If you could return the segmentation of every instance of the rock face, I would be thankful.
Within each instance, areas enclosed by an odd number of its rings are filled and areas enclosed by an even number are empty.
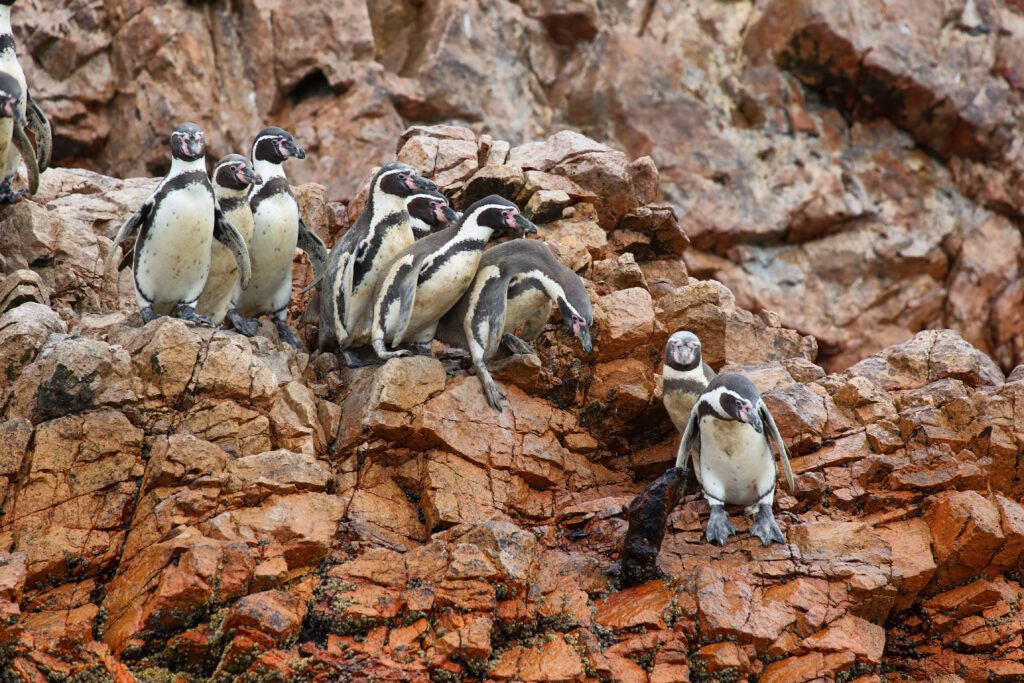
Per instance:
[[[135,310],[129,276],[101,272],[110,232],[154,184],[59,169],[48,171],[39,195],[0,212],[1,253],[9,269],[0,282],[0,492],[4,501],[0,521],[0,659],[6,680],[208,681],[245,683],[259,680],[452,681],[922,680],[1013,681],[1024,675],[1021,568],[1024,564],[1024,373],[1009,374],[957,331],[928,329],[831,374],[816,364],[817,341],[790,328],[772,311],[752,312],[721,282],[686,277],[689,236],[657,198],[658,168],[571,131],[515,148],[463,127],[414,127],[399,138],[398,157],[421,166],[458,203],[495,190],[548,215],[539,232],[560,259],[586,277],[595,311],[594,352],[586,356],[556,317],[534,343],[540,357],[514,357],[494,363],[509,400],[502,414],[488,408],[477,379],[452,362],[414,356],[359,370],[341,369],[331,353],[312,358],[263,335],[250,339],[164,317],[144,326]],[[643,543],[622,549],[635,494],[671,466],[679,437],[661,406],[659,370],[667,334],[684,326],[700,335],[710,365],[745,372],[758,385],[792,451],[798,491],[777,490],[777,516],[787,543],[766,548],[746,534],[750,521],[736,513],[739,535],[722,548],[702,542],[708,506],[691,482],[661,491],[678,502],[661,521],[633,507]],[[586,4],[524,5],[521,10],[567,45],[599,39],[583,28],[605,16]],[[296,187],[307,223],[328,237],[344,227],[320,186]],[[628,588],[617,583],[621,559],[634,564]],[[295,289],[308,282],[308,268],[295,268]],[[579,32],[556,30],[571,17]]]
[[[685,257],[689,274],[725,283],[743,310],[776,312],[785,326],[817,338],[821,365],[833,373],[925,329],[954,328],[1007,371],[1024,360],[1024,286],[1020,224],[1024,215],[1024,13],[1019,2],[925,0],[903,8],[880,0],[761,0],[558,0],[437,0],[202,2],[65,2],[42,0],[14,7],[14,29],[34,96],[52,118],[56,161],[119,176],[160,175],[167,169],[166,138],[177,123],[192,119],[206,128],[211,157],[248,150],[254,133],[270,122],[291,129],[310,157],[288,168],[293,180],[326,183],[336,228],[345,227],[366,170],[392,156],[395,140],[407,127],[441,122],[470,126],[474,132],[414,135],[405,155],[469,201],[497,190],[510,197],[525,190],[524,210],[548,223],[572,202],[589,201],[606,236],[583,224],[554,240],[575,268],[600,259],[603,240],[634,255],[650,287],[663,293],[681,284],[681,270],[658,265],[659,257]],[[86,283],[91,245],[63,243],[61,261]],[[560,132],[555,143],[523,144],[572,127],[619,151]],[[19,232],[42,244],[58,242],[58,235],[33,234],[29,214],[19,218]],[[666,207],[647,207],[661,189]]]

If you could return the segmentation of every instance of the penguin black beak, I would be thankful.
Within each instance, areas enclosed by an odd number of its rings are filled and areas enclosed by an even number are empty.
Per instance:
[[[575,333],[579,340],[585,353],[588,354],[592,353],[593,348],[589,328],[588,326],[584,325]]]
[[[443,220],[447,223],[453,223],[457,221],[461,216],[461,214],[455,211],[448,205],[443,205],[441,209],[443,216]]]
[[[284,149],[290,156],[301,160],[306,158],[306,152],[292,140],[286,140],[284,143]]]
[[[239,173],[240,181],[246,184],[253,185],[262,183],[262,177],[251,168],[247,167],[242,167]]]
[[[751,406],[745,406],[741,409],[740,420],[749,424],[757,433],[762,434],[763,432],[763,424],[756,410]]]
[[[515,217],[515,226],[525,234],[536,234],[537,230],[536,226],[531,221],[527,219],[521,214],[517,213]]]
[[[427,191],[437,191],[437,185],[432,181],[419,175],[415,175],[410,178],[415,189]]]

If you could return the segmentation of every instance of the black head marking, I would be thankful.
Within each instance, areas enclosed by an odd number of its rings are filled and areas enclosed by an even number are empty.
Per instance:
[[[437,186],[431,181],[419,175],[418,170],[409,165],[398,162],[390,162],[380,169],[373,180],[372,187],[384,193],[399,197],[406,198],[414,194],[425,191],[437,191]]]
[[[253,143],[252,152],[253,161],[264,161],[275,164],[280,164],[292,157],[299,159],[305,159],[305,152],[294,140],[291,134],[279,127],[267,127],[260,131]]]
[[[759,413],[760,395],[754,384],[745,376],[741,374],[728,372],[718,376],[710,382],[702,397],[718,401],[719,419],[730,419],[747,423],[759,433],[764,433]],[[723,413],[728,418],[721,418]]]
[[[0,0],[0,5],[10,7],[14,5],[16,0]]]
[[[530,234],[536,234],[536,226],[521,214],[516,204],[498,195],[490,195],[479,200],[470,206],[464,213],[464,220],[468,217],[472,217],[478,225],[492,229],[499,236],[509,234],[519,236],[525,233]]]
[[[664,359],[665,364],[671,368],[681,371],[689,371],[702,364],[702,348],[699,338],[691,332],[684,330],[675,333],[668,339],[665,350]]]
[[[21,86],[15,78],[6,72],[0,72],[0,117],[8,118],[21,119],[22,115],[20,104],[22,93]]]
[[[179,125],[171,135],[171,150],[173,158],[189,161],[194,161],[203,157],[205,152],[205,137],[203,131],[197,124],[187,122]]]
[[[230,154],[220,159],[214,169],[213,174],[214,182],[221,187],[236,190],[243,191],[260,180],[259,176],[255,173],[249,160],[238,154]]]
[[[406,207],[411,217],[420,220],[428,226],[439,226],[457,220],[457,214],[450,208],[447,197],[438,191],[423,191],[406,197]]]

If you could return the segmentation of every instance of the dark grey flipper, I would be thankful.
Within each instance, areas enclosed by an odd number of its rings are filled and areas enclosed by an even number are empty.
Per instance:
[[[774,541],[784,545],[785,539],[775,520],[771,506],[763,503],[758,506],[758,510],[756,518],[750,529],[750,534],[760,539],[766,548]]]
[[[788,455],[788,451],[783,440],[773,417],[764,402],[759,400],[758,410],[763,424],[765,424],[772,438],[775,442],[778,451],[788,488],[791,493],[795,493],[795,481]]]
[[[505,334],[502,336],[501,343],[512,353],[537,355],[535,349],[526,342],[513,334]]]
[[[112,245],[105,260],[105,270],[109,270],[113,262],[115,250],[126,238],[141,227],[152,211],[154,207],[154,202],[151,196],[123,223],[115,237]]]
[[[39,174],[43,172],[49,167],[52,149],[52,133],[48,119],[31,96],[27,93],[27,108],[26,115],[28,128],[33,134],[36,140],[38,167]]]
[[[130,249],[126,250],[123,256],[117,267],[118,272],[122,271],[132,265],[134,254],[134,250]]]
[[[724,546],[728,538],[736,533],[735,525],[729,519],[722,505],[712,505],[710,517],[706,529],[706,538],[713,543],[717,543]]]
[[[258,320],[254,318],[246,318],[240,315],[236,309],[232,308],[226,313],[226,317],[230,322],[235,330],[244,336],[251,337],[255,336],[258,330]]]
[[[695,405],[691,413],[677,452],[675,467],[682,468],[684,472],[688,472],[688,465],[686,456],[690,453],[692,447],[699,437],[698,416],[698,412]],[[699,453],[694,453],[693,457],[695,470],[699,470]]]
[[[297,246],[306,253],[313,268],[313,280],[300,293],[304,293],[316,286],[327,272],[329,253],[323,241],[305,225],[304,221],[300,218],[299,225]]]
[[[233,225],[226,218],[218,205],[215,205],[215,218],[213,235],[214,239],[226,246],[233,254],[239,269],[240,285],[243,289],[248,286],[251,275],[251,264],[248,249],[243,237]]]
[[[28,189],[30,194],[34,194],[38,191],[39,179],[39,163],[36,157],[35,151],[25,133],[24,127],[24,120],[16,117],[13,122],[12,140],[25,162],[28,175]]]

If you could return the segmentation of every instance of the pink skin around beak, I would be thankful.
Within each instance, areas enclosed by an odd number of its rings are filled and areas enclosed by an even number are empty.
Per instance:
[[[446,221],[443,209],[443,205],[439,203],[433,203],[435,218],[440,225],[446,222]]]
[[[417,187],[411,175],[407,174],[403,174],[403,179],[406,186],[410,191],[416,191]]]
[[[516,229],[516,212],[510,211],[504,212],[506,225],[511,229],[514,230]]]

